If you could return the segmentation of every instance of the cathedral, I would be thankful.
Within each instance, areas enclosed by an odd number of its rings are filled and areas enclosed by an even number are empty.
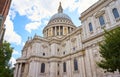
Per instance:
[[[80,17],[79,18],[81,22],[82,25],[78,26],[80,27],[76,27],[69,16],[63,12],[63,9],[61,3],[60,4],[58,8],[58,12],[52,16],[46,26],[43,30],[43,37],[36,35],[32,38],[29,38],[26,42],[21,52],[22,52],[22,56],[16,60],[18,62],[15,64],[14,77],[120,77],[120,75],[117,70],[115,73],[106,72],[101,68],[98,67],[96,63],[100,61],[101,59],[99,52],[99,43],[103,41],[103,37],[104,31],[103,33],[103,28],[107,30],[111,30],[119,26],[120,26],[120,0],[100,0],[93,5],[83,12],[82,12]]]

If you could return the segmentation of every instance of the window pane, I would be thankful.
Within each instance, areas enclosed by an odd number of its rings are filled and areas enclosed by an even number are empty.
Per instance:
[[[89,23],[89,28],[90,32],[93,31],[93,28],[91,23]]]
[[[101,26],[105,24],[103,17],[104,16],[100,16],[99,19],[100,24]]]
[[[115,19],[119,17],[119,14],[116,8],[115,7],[112,11],[115,18]]]
[[[66,72],[66,63],[64,61],[63,66],[63,71]]]
[[[74,70],[77,71],[78,69],[78,64],[76,59],[74,59]]]
[[[41,65],[41,73],[44,73],[45,71],[45,64],[43,62]]]

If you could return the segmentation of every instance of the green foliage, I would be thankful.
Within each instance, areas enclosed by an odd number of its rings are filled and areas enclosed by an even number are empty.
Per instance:
[[[117,28],[110,31],[106,31],[105,29],[105,36],[104,34],[105,39],[101,45],[100,43],[100,51],[101,57],[104,59],[102,60],[98,63],[97,63],[99,67],[100,67],[107,70],[109,72],[113,72],[117,70],[118,69],[120,73],[120,27]]]
[[[10,70],[10,66],[9,61],[11,57],[13,50],[13,48],[11,48],[9,43],[5,41],[0,47],[0,77],[13,77],[13,76],[12,72],[13,73],[11,68]]]

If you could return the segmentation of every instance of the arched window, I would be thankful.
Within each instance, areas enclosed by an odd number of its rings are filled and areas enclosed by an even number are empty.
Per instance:
[[[66,72],[66,62],[64,62],[63,65],[63,72]]]
[[[105,24],[105,22],[103,16],[101,16],[100,15],[99,20],[101,26]]]
[[[74,70],[77,71],[78,69],[78,63],[76,59],[74,59]]]
[[[91,33],[93,30],[92,24],[90,22],[89,25],[89,29]]]
[[[45,64],[43,62],[41,65],[41,73],[44,73],[45,71]]]
[[[115,19],[119,17],[119,14],[117,8],[114,8],[112,11],[115,18]]]

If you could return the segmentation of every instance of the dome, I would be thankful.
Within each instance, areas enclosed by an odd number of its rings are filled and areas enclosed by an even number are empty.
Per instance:
[[[74,24],[73,24],[71,19],[67,14],[63,13],[63,9],[61,5],[61,2],[58,9],[58,13],[54,14],[51,18],[47,25],[43,30],[43,33],[45,37],[51,37],[49,38],[54,37],[52,38],[56,37],[61,38],[70,33],[76,28]]]
[[[58,18],[64,18],[70,20],[72,19],[67,15],[63,13],[58,13],[54,15],[53,15],[50,20],[50,21],[55,19]]]

